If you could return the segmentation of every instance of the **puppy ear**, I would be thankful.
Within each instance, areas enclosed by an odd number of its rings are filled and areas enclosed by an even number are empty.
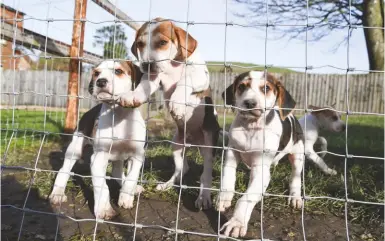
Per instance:
[[[139,60],[138,58],[137,45],[137,41],[139,36],[145,31],[149,24],[149,22],[144,23],[138,30],[137,30],[135,35],[135,39],[131,47],[131,51],[134,56]]]
[[[136,38],[131,47],[131,51],[134,56],[138,59],[137,47],[136,40]]]
[[[278,105],[281,108],[286,108],[284,109],[280,109],[279,112],[281,119],[281,120],[285,120],[287,116],[293,112],[293,108],[295,108],[296,104],[296,103],[292,97],[289,93],[283,86],[281,82],[277,81],[275,83],[277,89],[278,95],[277,99]]]
[[[234,96],[234,88],[233,84],[232,84],[228,86],[224,92],[223,90],[222,97],[224,101],[225,101],[226,105],[234,105],[235,101]]]
[[[174,25],[173,26],[176,37],[178,41],[179,49],[179,53],[176,59],[176,60],[180,61],[184,61],[187,58],[194,52],[197,47],[197,41],[189,34],[183,29]]]
[[[91,72],[91,79],[88,87],[88,91],[90,94],[91,96],[93,93],[94,85],[93,76],[93,72]]]
[[[131,61],[132,69],[132,90],[136,90],[135,89],[140,83],[141,79],[143,75],[143,73],[141,72],[139,67],[133,63]]]
[[[125,62],[126,64],[127,65],[122,65],[122,67],[127,69],[127,74],[130,75],[131,79],[131,90],[133,90],[137,87],[140,82],[140,80],[143,74],[141,73],[140,68],[131,61],[130,60]]]

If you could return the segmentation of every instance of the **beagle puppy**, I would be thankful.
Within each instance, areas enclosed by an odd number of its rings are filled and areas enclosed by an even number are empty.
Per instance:
[[[341,120],[341,114],[332,109],[335,107],[320,107],[309,105],[309,109],[312,109],[312,112],[306,114],[298,120],[303,130],[304,130],[305,148],[306,157],[312,161],[326,174],[332,175],[336,175],[338,173],[333,169],[329,168],[323,159],[326,154],[327,148],[327,140],[323,137],[318,135],[320,130],[325,130],[336,133],[340,133],[346,129],[344,121]],[[322,154],[318,155],[314,150],[314,144],[320,145]],[[306,123],[306,130],[305,127],[305,121]]]
[[[204,169],[200,179],[200,194],[195,203],[196,207],[205,209],[211,207],[211,194],[210,190],[212,182],[212,164],[214,156],[213,148],[218,138],[220,128],[217,119],[216,112],[213,106],[209,84],[209,73],[205,62],[198,51],[198,42],[183,29],[168,20],[157,18],[142,25],[136,33],[136,37],[131,49],[132,52],[140,62],[140,69],[144,74],[139,85],[134,91],[120,97],[120,105],[128,107],[136,107],[146,102],[155,91],[162,88],[167,107],[177,126],[173,139],[173,154],[175,165],[175,172],[168,181],[157,186],[158,191],[170,188],[188,169],[187,161],[183,159],[184,141],[186,137],[186,143],[208,146],[199,148],[200,152],[204,159]]]
[[[263,72],[251,71],[239,75],[223,94],[227,105],[233,105],[236,111],[236,116],[229,130],[229,141],[222,172],[221,190],[216,203],[216,210],[223,211],[229,207],[235,191],[236,173],[237,164],[241,161],[250,168],[250,180],[245,194],[237,201],[233,216],[222,228],[226,236],[238,237],[246,235],[249,220],[254,206],[260,201],[270,182],[270,168],[276,155],[283,153],[288,154],[292,169],[290,184],[289,202],[293,207],[300,208],[302,204],[301,193],[301,175],[304,159],[303,133],[299,122],[291,113],[296,104],[291,96],[274,76]]]
[[[68,200],[64,192],[69,178],[71,169],[77,160],[81,158],[84,146],[91,138],[94,152],[91,158],[91,170],[95,204],[94,211],[96,218],[103,219],[110,219],[116,214],[110,203],[109,191],[105,179],[108,162],[111,159],[113,167],[112,175],[122,187],[120,193],[118,204],[124,208],[133,208],[134,193],[142,191],[142,187],[137,185],[140,169],[144,160],[144,151],[146,132],[146,126],[139,109],[124,108],[114,103],[115,98],[125,92],[131,91],[139,81],[142,75],[138,67],[129,61],[125,61],[119,62],[111,60],[105,60],[94,68],[91,80],[89,86],[89,91],[91,95],[102,103],[94,107],[86,113],[80,119],[78,131],[74,133],[72,140],[66,151],[63,165],[56,178],[52,193],[49,197],[52,204],[59,204]],[[125,175],[123,167],[123,162],[128,159],[127,175]]]

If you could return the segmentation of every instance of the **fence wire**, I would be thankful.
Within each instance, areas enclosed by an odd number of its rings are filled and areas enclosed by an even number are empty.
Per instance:
[[[117,0],[115,3],[114,20],[98,21],[92,21],[88,19],[60,18],[54,18],[50,17],[51,4],[55,1],[47,0],[46,18],[37,18],[29,15],[21,19],[15,17],[11,19],[3,18],[2,22],[13,21],[14,32],[11,55],[2,55],[1,58],[11,58],[13,62],[13,86],[12,91],[1,91],[2,98],[9,96],[12,103],[1,110],[12,111],[11,119],[7,116],[5,126],[2,118],[1,134],[6,133],[1,142],[6,147],[2,156],[2,177],[5,170],[18,170],[32,173],[28,186],[27,194],[22,207],[9,204],[0,205],[2,209],[10,208],[23,212],[18,235],[18,240],[22,238],[22,233],[25,228],[25,213],[49,215],[57,217],[55,240],[57,240],[60,230],[60,223],[61,217],[76,222],[94,222],[93,240],[97,240],[98,225],[103,223],[133,228],[133,240],[136,240],[137,229],[158,229],[175,235],[177,241],[179,235],[188,234],[220,240],[226,238],[233,240],[237,239],[226,237],[220,233],[221,216],[218,212],[218,228],[215,234],[181,229],[179,224],[182,193],[189,189],[198,191],[200,187],[183,184],[183,168],[178,182],[172,187],[179,188],[176,215],[174,228],[156,224],[151,225],[140,223],[138,217],[140,203],[143,198],[141,193],[137,194],[133,223],[128,223],[90,218],[85,219],[72,217],[61,212],[61,206],[54,212],[41,211],[28,208],[27,204],[37,173],[48,173],[57,174],[58,171],[38,167],[42,149],[49,137],[58,136],[73,136],[73,134],[49,131],[46,127],[48,118],[52,119],[63,124],[64,115],[60,108],[53,110],[52,97],[61,100],[74,97],[80,100],[92,101],[90,97],[81,95],[79,87],[77,96],[65,94],[54,94],[49,92],[47,85],[49,79],[48,70],[54,68],[54,60],[66,59],[70,61],[71,57],[61,57],[50,55],[47,51],[47,45],[50,23],[55,22],[79,20],[86,23],[99,24],[109,23],[114,25],[115,31],[118,24],[128,22],[142,24],[154,18],[152,11],[152,0],[150,2],[148,13],[148,19],[136,21],[126,21],[117,19]],[[373,27],[349,24],[335,24],[331,23],[309,24],[309,0],[306,1],[306,24],[272,24],[269,19],[269,4],[266,0],[266,21],[252,24],[237,23],[228,21],[228,0],[226,0],[225,22],[199,22],[190,20],[190,0],[187,0],[186,21],[172,20],[176,23],[186,25],[186,32],[189,33],[189,25],[201,25],[224,26],[224,47],[223,64],[209,64],[213,66],[221,66],[225,67],[224,84],[226,88],[231,82],[230,75],[226,70],[230,67],[237,67],[247,71],[259,66],[244,66],[228,63],[227,54],[227,44],[228,28],[235,27],[250,28],[265,27],[264,58],[264,70],[266,74],[271,67],[277,67],[304,70],[305,82],[305,108],[297,108],[293,110],[306,113],[325,110],[330,108],[324,108],[317,110],[308,109],[308,71],[330,67],[337,70],[345,70],[346,81],[345,98],[345,110],[335,110],[339,113],[346,114],[345,147],[343,153],[336,153],[328,150],[322,153],[344,158],[344,198],[324,196],[309,196],[305,184],[305,164],[302,170],[302,199],[301,218],[302,236],[304,240],[308,240],[305,218],[305,206],[308,201],[319,199],[340,202],[344,204],[344,211],[346,239],[350,241],[348,205],[353,204],[385,206],[385,202],[375,202],[349,199],[347,180],[349,160],[356,158],[385,161],[383,157],[356,155],[351,154],[348,147],[348,141],[349,117],[353,115],[367,115],[384,117],[383,113],[376,113],[352,111],[349,105],[349,83],[350,73],[362,71],[351,66],[349,61],[351,30],[356,29],[368,29]],[[314,66],[308,66],[308,31],[315,28],[319,28],[325,26],[337,26],[347,30],[347,69],[332,65]],[[268,38],[269,30],[275,27],[306,27],[305,36],[305,66],[277,66],[267,63],[268,47]],[[31,91],[19,91],[15,90],[16,78],[16,60],[26,56],[32,56],[44,59],[44,88],[41,92]],[[17,23],[30,20],[46,22],[46,35],[43,56],[31,53],[27,54],[16,54]],[[16,98],[28,94],[41,96],[42,103],[34,104],[43,108],[43,129],[38,129],[35,120],[33,128],[19,128],[17,113],[19,109],[16,104]],[[28,137],[34,142],[36,137],[39,137],[39,143],[33,167],[15,165],[7,163],[7,158],[11,148],[11,143],[15,142],[14,151],[17,150],[16,141],[20,136],[22,132],[23,148],[25,147]],[[222,150],[220,160],[221,165],[220,172],[220,187],[222,182],[222,171],[225,155],[225,151],[232,150],[245,153],[250,152],[261,152],[265,153],[266,149],[253,149],[248,151],[236,150],[226,145],[225,135],[222,136],[222,146],[212,146],[191,144],[186,141],[187,124],[185,119],[184,128],[184,141],[180,143],[169,140],[150,140],[147,127],[145,151],[147,151],[149,145],[167,143],[173,145],[183,145],[183,159],[186,159],[186,147],[202,147]],[[266,240],[264,232],[264,201],[265,197],[289,198],[289,195],[269,193],[267,192],[262,195],[260,210],[260,239]],[[152,180],[146,180],[144,173],[144,163],[141,168],[138,184],[153,184]],[[78,67],[79,74],[82,70],[80,62],[90,60],[84,57],[78,51],[76,59],[80,60]],[[91,179],[92,175],[83,175],[72,172],[66,173],[73,177],[78,177],[84,179]],[[210,106],[226,109],[240,109],[225,104],[210,104]],[[20,7],[20,0],[13,0],[17,17]],[[223,133],[226,133],[226,111],[223,111]],[[150,114],[150,108],[147,108],[146,126],[149,126]],[[109,176],[99,176],[107,180],[124,180]],[[222,188],[205,188],[218,194]],[[115,58],[115,48],[113,47],[112,53],[114,61],[119,61],[124,59]],[[23,109],[34,113],[37,109],[26,107]],[[351,16],[351,0],[349,0],[349,23]],[[369,72],[378,73],[384,73],[384,71],[369,70]],[[79,124],[80,108],[78,108],[77,122]],[[234,191],[238,195],[244,195],[244,192]],[[190,64],[185,61],[180,63],[186,65]],[[305,137],[307,123],[305,118]],[[90,140],[95,140],[91,137],[84,137]],[[148,35],[149,43],[152,35]],[[305,151],[297,154],[305,155]],[[50,67],[48,60],[52,60]],[[60,106],[64,107],[64,100]],[[162,184],[158,180],[155,184]],[[53,75],[50,79],[53,83]],[[265,138],[265,130],[262,137]],[[155,103],[160,101],[151,101]],[[111,142],[110,153],[112,148]]]

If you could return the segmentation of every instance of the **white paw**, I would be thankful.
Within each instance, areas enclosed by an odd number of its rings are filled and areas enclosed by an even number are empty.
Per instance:
[[[61,187],[54,187],[52,192],[49,196],[50,202],[53,204],[58,204],[62,203],[67,202],[67,197],[64,192],[65,190],[65,188]]]
[[[328,169],[326,173],[327,174],[332,175],[336,175],[337,173],[337,171],[333,169],[329,168]]]
[[[220,192],[219,196],[217,198],[216,203],[216,207],[217,211],[224,212],[227,208],[231,206],[231,202],[234,195],[234,193],[229,191],[222,191],[224,192]]]
[[[201,193],[195,202],[196,209],[197,208],[201,210],[204,209],[208,209],[212,206],[211,195],[210,191],[208,190],[204,190],[203,189],[202,194]]]
[[[164,191],[172,187],[173,186],[173,182],[167,181],[169,182],[167,182],[160,184],[157,185],[156,190],[160,191]]]
[[[136,187],[135,194],[139,194],[143,192],[144,191],[146,190],[142,187],[144,186],[138,185]]]
[[[122,207],[126,209],[130,209],[133,208],[134,204],[134,195],[132,194],[127,193],[123,192],[120,192],[119,201],[118,199],[118,204],[121,208]]]
[[[300,209],[302,206],[302,198],[299,196],[292,196],[288,198],[288,204],[292,206],[294,208]],[[290,195],[292,195],[291,193]]]
[[[238,218],[232,217],[229,221],[222,226],[221,231],[225,229],[224,234],[226,236],[230,236],[236,238],[245,236],[247,232],[247,223],[245,223],[239,220]]]
[[[111,203],[107,202],[106,205],[102,205],[98,208],[97,209],[95,204],[95,210],[94,208],[95,215],[97,219],[103,219],[108,220],[112,218],[117,214],[110,204]]]
[[[141,105],[141,103],[135,99],[133,90],[129,92],[125,93],[119,96],[118,100],[117,101],[120,106],[125,107],[137,107]]]

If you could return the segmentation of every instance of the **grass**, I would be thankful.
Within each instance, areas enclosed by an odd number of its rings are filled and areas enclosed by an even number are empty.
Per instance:
[[[231,67],[233,72],[240,73],[250,70],[264,71],[264,66],[257,65],[252,63],[234,62],[227,62],[227,63],[232,65]],[[224,68],[224,62],[216,61],[207,61],[207,66],[210,72],[223,72]],[[295,72],[292,70],[283,68],[273,67],[269,67],[267,72],[276,73],[282,73]]]
[[[349,116],[347,145],[349,154],[355,156],[346,160],[347,168],[346,175],[348,198],[356,200],[380,203],[384,202],[384,160],[359,158],[358,156],[384,157],[384,118],[377,116]],[[11,129],[12,112],[8,110],[1,110],[2,154],[8,144],[13,129],[17,135],[12,141],[5,164],[9,166],[15,165],[33,167],[36,161],[37,153],[40,147],[42,134],[36,131],[46,131],[54,133],[60,133],[62,129],[61,116],[62,112],[48,112],[44,122],[44,112],[19,110],[15,111],[15,127]],[[148,198],[156,194],[162,199],[172,202],[177,202],[179,191],[175,189],[160,193],[156,192],[155,187],[157,181],[166,181],[171,175],[173,171],[172,151],[169,143],[150,143],[147,150],[145,168],[143,179],[149,182],[146,186],[146,192],[142,194]],[[321,196],[345,199],[344,168],[346,158],[328,154],[324,157],[328,165],[336,169],[338,173],[336,176],[326,176],[310,162],[306,162],[305,169],[305,190],[307,196]],[[383,222],[383,206],[373,205],[364,205],[356,203],[348,205],[349,221],[368,226],[378,225]],[[305,209],[307,213],[318,214],[332,213],[337,216],[344,216],[344,202],[327,199],[313,199],[306,201]],[[282,160],[278,166],[272,169],[272,178],[267,192],[277,194],[287,194],[290,171],[288,161]],[[186,154],[190,167],[190,171],[185,180],[188,185],[199,186],[199,177],[201,173],[203,160],[194,148],[190,148]],[[46,139],[38,163],[38,168],[53,169],[47,160],[51,158],[52,150],[61,150],[60,136],[56,134],[49,134]],[[345,155],[345,133],[338,134],[325,132],[321,134],[328,140],[328,150],[334,153]],[[34,185],[39,189],[39,195],[46,197],[52,187],[55,174],[48,172],[39,172],[34,181]],[[274,197],[266,197],[264,201],[264,210],[276,212],[286,212],[286,199]],[[248,169],[240,164],[237,174],[236,190],[243,193],[246,189],[248,182]],[[217,155],[214,163],[213,182],[214,187],[219,188],[221,165],[221,152],[217,150]],[[150,132],[157,131],[157,136],[151,136],[156,140],[170,140],[173,132],[169,125],[155,130],[150,128]],[[23,186],[27,187],[32,175],[31,171],[27,176],[11,170],[3,175],[17,175],[20,182]],[[67,192],[71,191],[76,193],[80,199],[82,195],[79,185],[69,181]],[[227,130],[234,117],[228,113],[225,122]],[[196,196],[199,192],[195,189],[186,189],[182,192]],[[223,118],[220,114],[219,121],[221,127],[224,122]],[[89,179],[85,185],[91,185]],[[218,194],[213,192],[213,199]]]

